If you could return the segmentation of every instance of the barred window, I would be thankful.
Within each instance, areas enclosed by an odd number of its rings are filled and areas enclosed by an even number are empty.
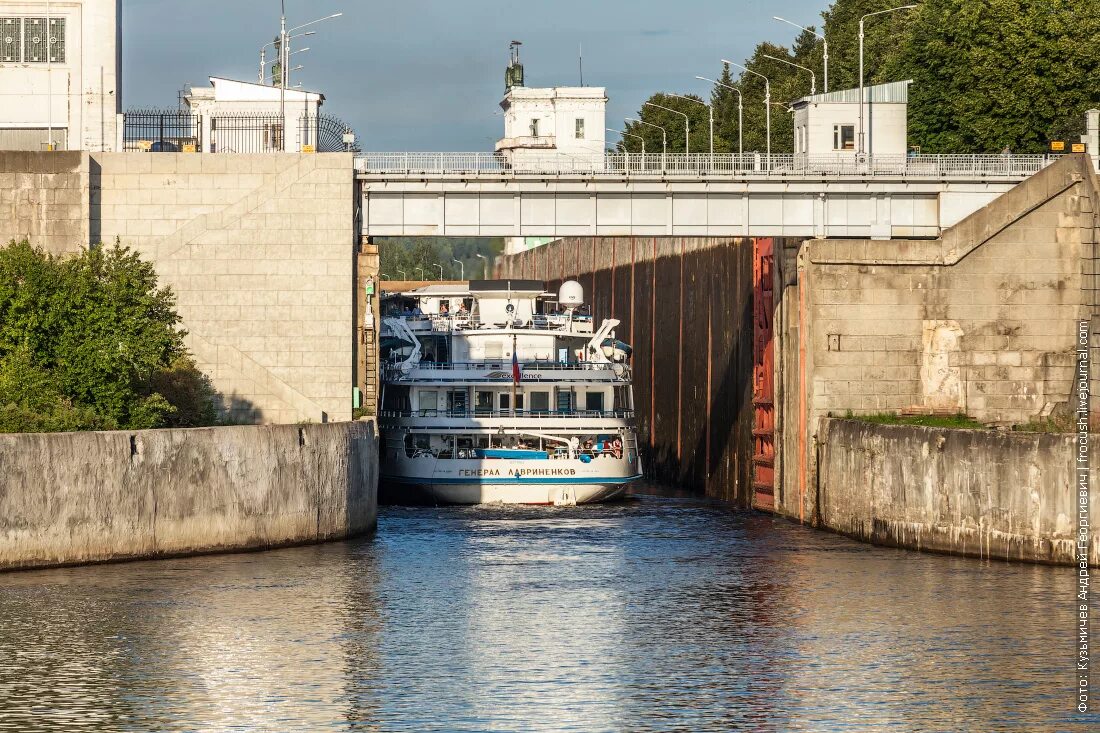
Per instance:
[[[0,19],[0,62],[13,63],[47,63],[47,52],[51,63],[66,63],[66,18],[49,18],[49,33],[47,39],[47,19],[43,17],[29,17],[23,18],[5,17]]]
[[[66,47],[65,30],[65,18],[54,18],[50,17],[49,23],[50,39],[49,37],[50,62],[55,63],[65,63],[65,51]]]
[[[7,63],[17,63],[21,61],[22,19],[17,17],[0,17],[0,62]]]
[[[35,18],[24,18],[24,32],[23,36],[24,58],[25,63],[44,63],[46,59],[46,20],[43,16]]]

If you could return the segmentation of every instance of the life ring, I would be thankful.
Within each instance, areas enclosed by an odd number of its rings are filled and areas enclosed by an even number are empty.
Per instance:
[[[621,459],[623,454],[623,446],[622,442],[620,438],[615,438],[611,444],[611,451],[613,455],[616,459]]]

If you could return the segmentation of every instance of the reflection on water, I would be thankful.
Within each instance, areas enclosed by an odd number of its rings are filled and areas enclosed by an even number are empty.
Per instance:
[[[1073,635],[1072,570],[982,562],[873,548],[776,520],[699,501],[648,496],[616,505],[566,508],[384,508],[375,538],[275,552],[0,575],[0,730],[463,730],[688,731],[773,730],[1096,730],[1100,716],[1085,720],[1071,712]]]

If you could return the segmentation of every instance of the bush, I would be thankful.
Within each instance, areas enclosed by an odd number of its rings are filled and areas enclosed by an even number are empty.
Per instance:
[[[50,431],[100,429],[132,429],[213,424],[214,420],[213,391],[208,380],[197,370],[187,355],[171,289],[159,286],[153,266],[117,243],[111,248],[97,247],[73,257],[57,258],[23,241],[0,249],[0,431]]]

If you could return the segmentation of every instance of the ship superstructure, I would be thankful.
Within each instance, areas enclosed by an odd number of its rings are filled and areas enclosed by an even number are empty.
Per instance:
[[[564,283],[558,293],[546,293],[542,282],[524,280],[484,280],[455,285],[433,285],[386,296],[382,304],[383,393],[379,419],[383,439],[382,462],[383,499],[392,502],[570,504],[607,500],[621,495],[642,472],[634,424],[629,346],[615,338],[616,319],[605,320],[596,328],[584,302],[583,288],[573,280]]]

